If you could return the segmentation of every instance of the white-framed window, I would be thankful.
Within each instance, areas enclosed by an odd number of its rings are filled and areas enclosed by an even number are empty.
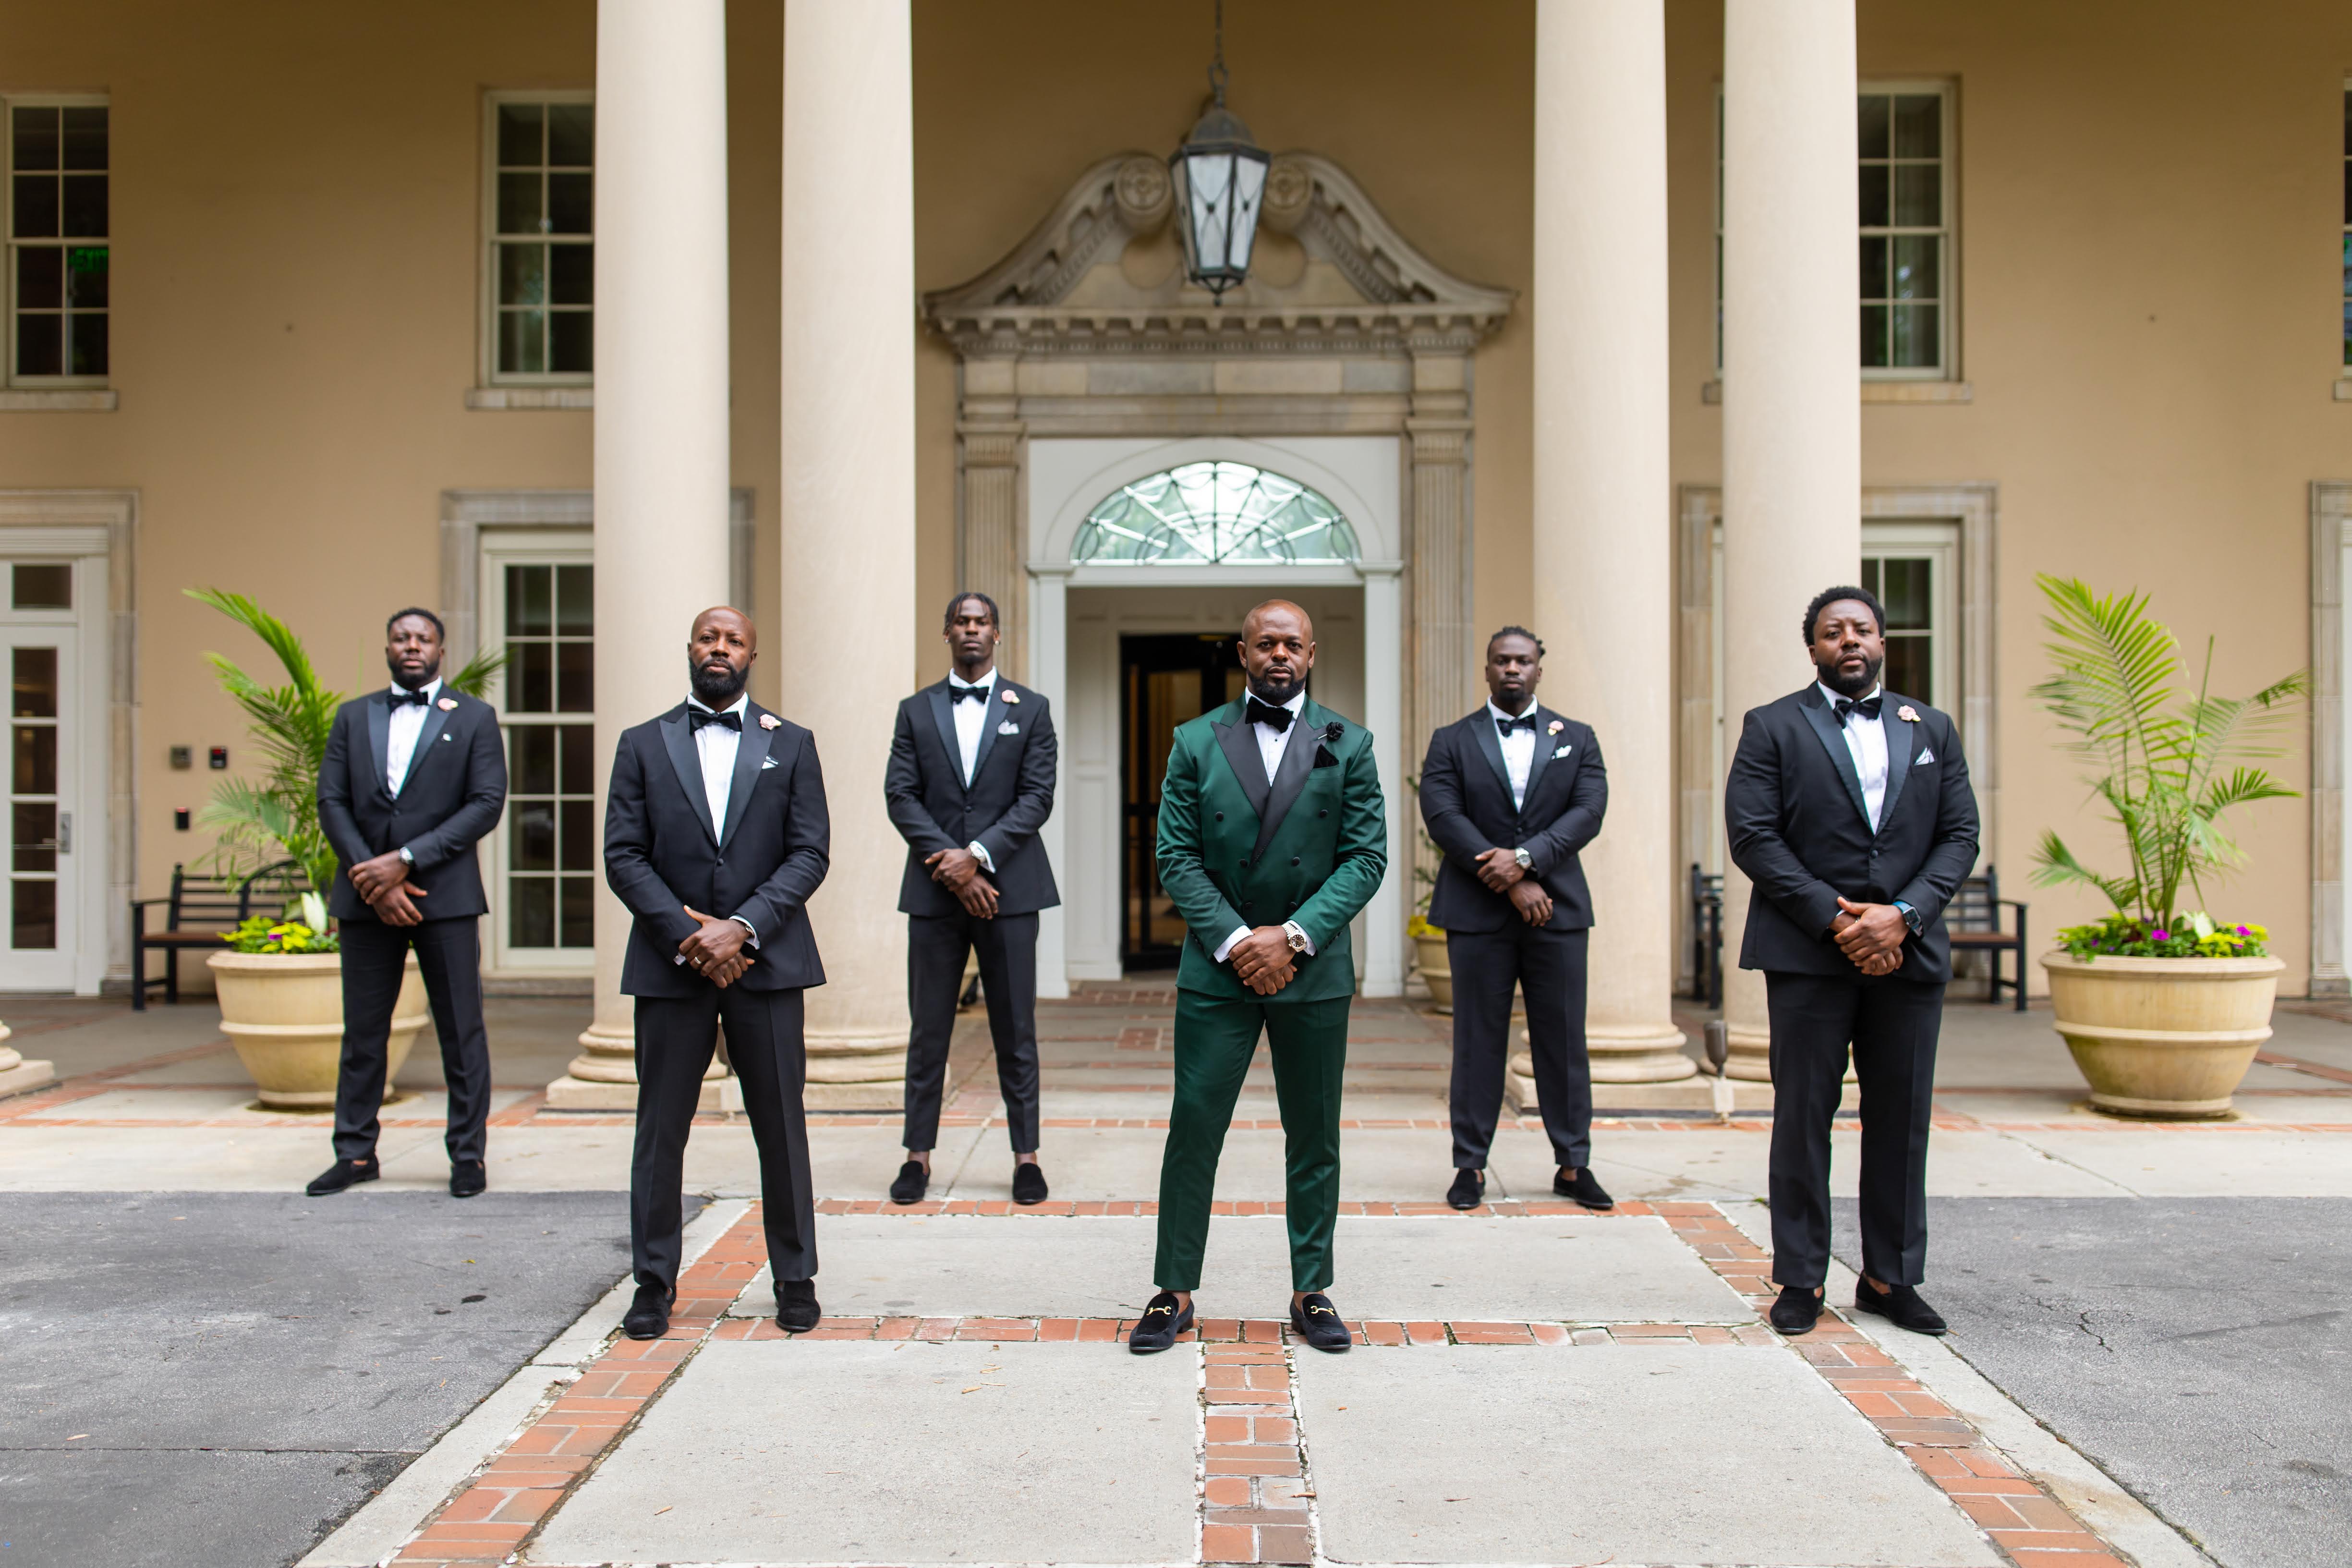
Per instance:
[[[1942,380],[1954,378],[1956,286],[1953,91],[1949,82],[1924,81],[1863,82],[1857,93],[1860,372],[1864,380]],[[1722,368],[1724,112],[1718,90],[1715,239],[1716,363]],[[2352,279],[2352,205],[2347,205],[2347,279]],[[2347,109],[2347,151],[2352,151],[2352,109]],[[2352,323],[2352,288],[2347,288],[2347,323]]]
[[[488,93],[484,105],[484,375],[488,384],[583,385],[591,384],[593,339],[594,109],[592,93],[583,89]]]
[[[1946,521],[1864,521],[1860,585],[1877,595],[1886,613],[1886,655],[1882,678],[1886,688],[1948,710],[1957,710],[1956,611],[1957,525]]]
[[[6,211],[6,384],[39,387],[103,386],[109,374],[110,165],[108,102],[102,96],[27,94],[4,98],[10,189]]]
[[[508,805],[489,851],[493,872],[491,968],[504,973],[582,973],[593,967],[594,889],[597,878],[593,778],[594,700],[592,535],[587,531],[533,530],[526,536],[483,535],[481,616],[485,644],[503,648],[509,658],[489,695],[499,710],[507,742],[509,781]]]

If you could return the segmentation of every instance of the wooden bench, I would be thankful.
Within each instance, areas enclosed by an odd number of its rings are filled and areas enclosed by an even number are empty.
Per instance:
[[[1688,869],[1693,957],[1691,998],[1711,1008],[1722,1005],[1721,948],[1722,944],[1723,875],[1704,873],[1702,867],[1695,862]]]
[[[1988,1002],[1998,1004],[2004,986],[2014,992],[2016,1011],[2027,1010],[2026,977],[2027,904],[2000,898],[1996,870],[1989,865],[1981,875],[1967,878],[1943,915],[1952,951],[1988,952],[1990,968]],[[1695,862],[1688,870],[1692,931],[1693,987],[1690,997],[1710,1007],[1722,1005],[1721,971],[1723,877],[1706,874]],[[2003,952],[2018,954],[2014,978],[2003,977]],[[2005,907],[2016,911],[2012,930],[2003,931],[2000,910]]]
[[[232,889],[229,878],[188,873],[183,865],[174,864],[169,896],[131,901],[131,991],[133,1010],[145,1010],[150,987],[163,986],[167,1003],[179,1003],[177,960],[183,950],[218,951],[224,934],[257,912],[276,912],[300,891],[295,863],[289,859],[265,868]],[[150,978],[143,960],[150,950],[164,954],[164,974]],[[147,909],[157,904],[165,907],[163,930],[148,930]]]

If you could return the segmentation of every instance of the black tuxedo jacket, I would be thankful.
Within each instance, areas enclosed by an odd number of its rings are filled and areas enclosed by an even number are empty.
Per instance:
[[[828,869],[830,828],[821,770],[811,732],[751,703],[746,706],[724,824],[714,824],[684,702],[659,718],[625,731],[619,741],[610,782],[604,844],[607,883],[635,917],[625,959],[622,992],[634,996],[688,997],[709,988],[711,982],[677,961],[678,945],[698,928],[684,906],[719,919],[743,918],[759,938],[750,968],[735,984],[757,992],[822,985],[825,979],[804,907]]]
[[[996,868],[989,879],[999,893],[999,913],[1016,916],[1059,905],[1058,890],[1039,830],[1053,810],[1058,746],[1046,698],[1009,681],[1000,672],[986,704],[971,784],[964,784],[948,683],[945,679],[901,700],[884,784],[888,814],[908,846],[898,909],[910,915],[950,916],[962,910],[955,895],[933,879],[923,860],[939,850],[982,844]]]
[[[1580,930],[1593,924],[1589,889],[1578,855],[1601,827],[1608,797],[1605,766],[1591,727],[1538,705],[1536,740],[1523,805],[1515,807],[1495,721],[1484,703],[1475,712],[1433,733],[1417,791],[1424,825],[1444,855],[1433,888],[1429,921],[1445,931],[1493,931],[1522,919],[1507,896],[1491,891],[1476,878],[1475,859],[1492,847],[1528,849],[1532,873],[1554,901],[1548,930]]]
[[[342,704],[332,721],[316,790],[320,821],[341,862],[330,895],[330,911],[342,921],[377,919],[349,881],[350,868],[360,862],[406,846],[414,858],[409,880],[427,894],[415,904],[425,921],[478,917],[488,909],[475,847],[499,821],[507,788],[506,763],[496,712],[487,702],[451,690],[445,683],[429,707],[398,796],[386,784],[390,688]]]
[[[1885,692],[1880,720],[1887,739],[1888,777],[1877,831],[1871,829],[1853,754],[1817,684],[1748,712],[1724,792],[1729,856],[1754,884],[1740,957],[1744,968],[1832,975],[1859,973],[1828,934],[1842,896],[1857,902],[1907,901],[1924,917],[1920,934],[1907,939],[1896,979],[1939,984],[1950,980],[1949,941],[1940,915],[1973,867],[1978,852],[1979,817],[1956,728],[1948,716],[1916,700]]]

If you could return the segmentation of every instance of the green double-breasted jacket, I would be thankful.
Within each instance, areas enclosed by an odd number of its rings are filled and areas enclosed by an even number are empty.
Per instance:
[[[1356,984],[1349,923],[1377,890],[1387,867],[1387,827],[1371,735],[1309,699],[1303,705],[1275,779],[1269,784],[1256,736],[1237,700],[1182,725],[1174,733],[1160,807],[1157,850],[1160,879],[1189,928],[1179,971],[1179,987],[1233,999],[1256,999],[1228,963],[1216,963],[1212,954],[1236,928],[1297,922],[1314,942],[1315,955],[1299,957],[1296,979],[1266,1001],[1275,1004],[1321,1001],[1352,994]]]

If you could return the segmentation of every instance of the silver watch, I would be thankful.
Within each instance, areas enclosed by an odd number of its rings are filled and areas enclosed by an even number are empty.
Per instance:
[[[1531,856],[1527,848],[1523,847],[1514,849],[1514,860],[1524,870],[1532,870]]]
[[[1308,946],[1308,938],[1303,929],[1296,921],[1286,921],[1283,928],[1290,949],[1293,952],[1305,952]]]

